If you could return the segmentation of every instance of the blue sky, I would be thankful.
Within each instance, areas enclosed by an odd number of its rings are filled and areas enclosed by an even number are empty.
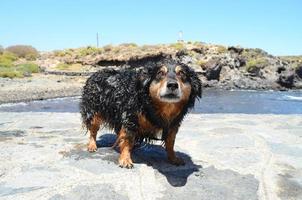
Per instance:
[[[96,44],[96,32],[100,34],[100,45],[134,42],[138,44],[148,44],[169,43],[177,41],[179,31],[183,30],[183,39],[189,41],[200,41],[211,43],[229,45],[240,45],[244,47],[259,47],[275,55],[302,55],[302,0],[255,0],[251,1],[245,0],[210,0],[206,1],[190,0],[177,1],[157,0],[148,1],[138,0],[38,0],[2,0],[0,6],[0,45],[5,47],[16,44],[30,44],[41,50],[49,50],[78,47]]]

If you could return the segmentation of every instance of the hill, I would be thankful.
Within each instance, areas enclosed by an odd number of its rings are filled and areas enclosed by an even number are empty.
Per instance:
[[[241,89],[275,89],[279,90],[288,89],[302,89],[302,57],[294,56],[276,57],[260,49],[251,49],[239,47],[230,47],[219,45],[207,44],[199,42],[183,42],[181,43],[137,46],[136,44],[123,44],[116,46],[108,45],[101,48],[89,47],[74,49],[69,49],[44,53],[40,57],[37,61],[38,65],[49,73],[60,74],[64,73],[67,74],[85,73],[109,67],[114,68],[130,68],[143,67],[146,62],[151,62],[161,58],[165,55],[169,54],[195,69],[200,75],[205,87],[214,87],[228,89],[240,88]]]
[[[167,55],[171,55],[176,59],[192,67],[198,74],[203,83],[203,87],[226,89],[279,90],[298,89],[302,89],[302,56],[286,56],[282,57],[274,56],[260,49],[251,49],[239,47],[230,47],[219,45],[200,43],[202,42],[181,42],[181,43],[139,46],[133,43],[123,44],[115,46],[109,45],[100,48],[90,47],[86,47],[48,52],[39,52],[39,55],[34,56],[19,56],[6,50],[0,52],[0,103],[27,101],[31,100],[80,95],[82,87],[89,75],[94,72],[106,68],[122,69],[143,67],[149,62],[154,62],[164,58]]]

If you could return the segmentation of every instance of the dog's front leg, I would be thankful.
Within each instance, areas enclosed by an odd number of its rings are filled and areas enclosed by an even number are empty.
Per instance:
[[[171,164],[179,166],[180,165],[185,165],[185,162],[180,158],[176,156],[174,149],[175,140],[178,129],[179,128],[171,128],[168,133],[167,138],[165,140],[165,147],[167,152],[168,158],[168,160]]]
[[[90,123],[91,123],[90,127],[89,128],[90,134],[88,146],[87,148],[89,152],[93,152],[97,151],[97,146],[96,141],[97,133],[99,129],[101,124],[102,124],[102,120],[100,116],[101,115],[96,114],[92,119]]]
[[[120,131],[118,136],[120,152],[119,162],[119,166],[125,168],[131,168],[133,167],[133,163],[131,157],[131,152],[133,148],[134,144],[134,137],[128,134],[124,128],[123,127]]]

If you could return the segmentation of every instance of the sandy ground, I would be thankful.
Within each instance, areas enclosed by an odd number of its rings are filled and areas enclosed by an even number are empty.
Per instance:
[[[81,89],[85,82],[87,77],[71,76],[58,75],[54,75],[34,74],[33,77],[19,78],[12,79],[6,78],[0,78],[0,103],[18,102],[25,101],[46,99],[60,97],[72,96],[76,96],[81,94]]]
[[[133,154],[135,165],[134,169],[122,169],[117,166],[118,152],[110,148],[115,139],[114,135],[107,130],[101,130],[98,139],[98,151],[94,153],[87,153],[86,144],[88,138],[81,126],[79,113],[12,113],[0,113],[0,199],[131,199],[135,200],[144,199],[181,199],[242,200],[263,199],[267,200],[290,199],[302,199],[302,115],[254,115],[232,114],[189,114],[183,124],[177,137],[176,144],[177,154],[186,161],[186,165],[179,167],[172,166],[166,162],[166,154],[160,146],[152,145],[145,145],[136,149]]]

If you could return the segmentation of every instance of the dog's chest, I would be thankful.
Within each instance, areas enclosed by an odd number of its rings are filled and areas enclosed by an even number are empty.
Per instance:
[[[151,123],[144,115],[140,114],[139,114],[138,118],[139,126],[139,134],[143,136],[152,137],[159,139],[160,139],[162,135],[163,129],[156,127],[152,124]]]

